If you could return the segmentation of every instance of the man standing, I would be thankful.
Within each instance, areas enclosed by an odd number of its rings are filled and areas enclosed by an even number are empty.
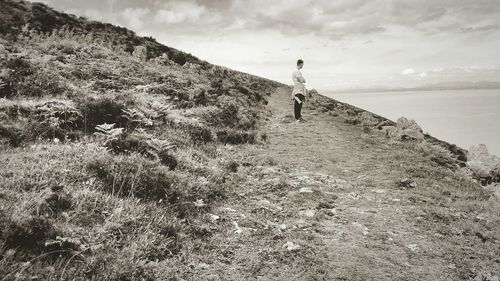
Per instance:
[[[303,60],[299,59],[297,62],[297,68],[293,71],[292,75],[292,79],[294,84],[294,88],[292,94],[292,99],[294,102],[294,115],[297,122],[304,122],[301,113],[302,106],[305,99],[306,92],[305,83],[306,82],[300,70],[302,69],[304,64]]]

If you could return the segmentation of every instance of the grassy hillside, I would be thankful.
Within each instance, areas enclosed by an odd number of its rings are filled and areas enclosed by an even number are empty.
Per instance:
[[[190,55],[162,45],[150,38],[137,37],[132,31],[111,25],[94,22],[57,12],[42,4],[2,0],[0,15],[0,139],[1,145],[0,168],[0,275],[8,280],[23,280],[34,275],[41,279],[75,276],[98,279],[131,280],[147,278],[160,262],[179,255],[188,244],[202,243],[212,233],[204,215],[217,202],[233,190],[229,180],[238,165],[233,159],[219,156],[219,147],[225,144],[257,144],[266,140],[266,136],[256,132],[265,109],[266,98],[278,84],[271,81],[209,64]],[[147,56],[140,52],[144,46]],[[176,270],[168,267],[161,271]]]

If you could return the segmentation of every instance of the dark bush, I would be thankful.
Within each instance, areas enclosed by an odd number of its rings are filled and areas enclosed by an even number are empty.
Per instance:
[[[8,249],[15,249],[22,250],[23,253],[32,254],[38,254],[43,251],[46,240],[55,238],[57,233],[53,226],[47,219],[39,217],[30,217],[30,218],[19,222],[11,220],[4,220],[0,222],[2,224],[0,228],[2,244]]]
[[[83,117],[83,122],[78,127],[86,132],[94,132],[97,125],[100,125],[105,123],[110,124],[115,124],[115,128],[127,127],[129,123],[127,118],[124,116],[124,112],[125,106],[109,98],[101,98],[97,99],[91,99],[83,101],[78,104],[78,108],[81,113]]]
[[[9,144],[16,147],[19,146],[25,141],[26,137],[23,131],[23,130],[13,126],[8,126],[0,124],[0,138],[4,138],[7,139]]]
[[[263,97],[259,92],[251,90],[250,88],[243,86],[239,85],[235,87],[238,91],[245,95],[246,97],[255,101],[259,102],[263,100]]]
[[[195,105],[207,105],[208,101],[206,94],[206,92],[202,89],[197,89],[193,94],[193,101]]]
[[[190,125],[183,125],[184,129],[189,135],[192,141],[197,144],[202,144],[207,143],[213,141],[213,136],[211,131],[207,128],[201,126],[189,124]]]
[[[116,154],[129,154],[133,152],[139,153],[144,156],[151,156],[151,146],[145,141],[135,136],[126,135],[126,136],[116,139],[109,141],[106,145],[106,147]]]
[[[64,55],[59,55],[56,57],[56,61],[58,61],[62,63],[66,63],[66,59]]]
[[[10,81],[4,81],[1,77],[0,80],[0,98],[8,98],[14,96],[15,94],[14,90]]]
[[[167,151],[165,150],[163,150],[157,153],[158,157],[160,160],[161,164],[166,166],[167,167],[171,170],[173,170],[177,167],[178,163],[177,159],[171,154]]]
[[[40,122],[35,121],[31,121],[28,126],[29,128],[27,138],[27,140],[45,139],[52,140],[56,138],[62,141],[66,139],[66,136],[70,134],[70,131],[66,129],[60,127],[59,124],[53,124],[48,121]]]
[[[18,94],[24,96],[32,97],[55,96],[62,95],[66,94],[69,90],[67,86],[60,81],[59,77],[53,74],[49,74],[44,72],[38,72],[26,77],[18,86]]]
[[[75,48],[73,46],[69,45],[66,45],[62,44],[58,46],[58,48],[62,53],[67,54],[75,54],[76,52]]]
[[[34,74],[36,71],[33,65],[28,61],[23,58],[15,58],[13,59],[9,59],[5,64],[5,68],[7,68],[13,71],[11,74],[15,78],[21,79],[27,76]]]
[[[60,191],[58,192],[54,192],[49,195],[45,200],[45,203],[52,214],[57,214],[67,210],[71,208],[72,206],[72,199],[71,197],[68,193]]]
[[[239,163],[237,163],[237,162],[233,160],[231,161],[225,165],[227,171],[228,171],[232,173],[236,173],[238,171]]]
[[[247,143],[251,144],[255,143],[255,133],[250,133],[233,130],[223,130],[216,132],[217,137],[219,141],[225,144],[242,144]]]
[[[261,136],[261,141],[266,142],[268,139],[268,135],[266,133],[262,133]]]
[[[222,105],[218,108],[205,114],[204,119],[207,123],[212,126],[229,127],[234,127],[238,125],[239,118],[238,114],[239,108],[237,104],[230,102],[232,103],[226,103]]]
[[[167,55],[173,59],[171,60],[178,64],[182,66],[183,65],[187,62],[187,59],[185,54],[181,52],[178,51],[174,52],[173,52]]]
[[[101,180],[105,191],[122,197],[132,196],[146,200],[159,201],[160,199],[165,200],[169,203],[174,204],[182,196],[179,192],[173,189],[173,185],[178,181],[175,175],[170,173],[164,168],[146,160],[142,161],[138,159],[134,159],[126,158],[122,160],[118,160],[114,158],[109,158],[106,160],[96,160],[87,166],[88,170],[95,174],[97,178]]]

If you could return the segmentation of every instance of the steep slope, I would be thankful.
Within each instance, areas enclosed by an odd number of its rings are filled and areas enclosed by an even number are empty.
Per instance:
[[[199,243],[211,235],[206,214],[215,202],[230,195],[231,185],[228,181],[239,164],[219,155],[219,147],[229,144],[259,144],[266,136],[257,130],[266,111],[266,98],[281,84],[207,63],[190,55],[162,45],[150,38],[136,37],[132,31],[110,25],[94,22],[57,12],[42,4],[2,0],[0,39],[0,183],[0,275],[5,280],[38,277],[42,279],[63,279],[75,276],[101,280],[130,278],[140,279],[151,274],[159,274],[163,261],[171,262],[189,252],[189,244]],[[158,269],[147,271],[156,262]]]
[[[272,81],[211,64],[147,38],[138,37],[131,31],[57,12],[42,4],[0,0],[0,258],[0,280],[397,280],[496,280],[499,270],[500,211],[497,197],[474,181],[464,168],[465,152],[461,149],[421,133],[417,130],[399,131],[399,125],[360,109],[311,92],[304,109],[308,123],[294,124],[290,113],[289,88]]]
[[[148,58],[155,58],[165,53],[175,62],[182,65],[186,62],[194,62],[208,66],[207,62],[203,62],[191,55],[163,45],[157,42],[153,38],[136,36],[134,32],[125,28],[95,21],[89,21],[84,18],[59,12],[42,3],[33,3],[24,1],[0,0],[0,5],[2,8],[0,11],[0,34],[14,40],[19,34],[23,34],[26,30],[47,33],[64,28],[72,31],[72,33],[79,35],[83,35],[93,34],[93,40],[99,39],[123,48],[127,52],[132,52],[135,46],[147,46]]]

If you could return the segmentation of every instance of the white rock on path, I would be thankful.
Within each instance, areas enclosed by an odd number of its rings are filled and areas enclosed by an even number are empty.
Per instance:
[[[236,221],[234,221],[232,222],[235,228],[234,233],[236,234],[240,234],[242,233],[242,229],[241,229]]]
[[[298,251],[301,247],[301,246],[290,241],[289,241],[283,245],[283,246],[281,247],[286,248],[287,251]]]
[[[418,250],[418,245],[416,244],[411,244],[407,245],[407,246],[410,250],[414,252]]]
[[[307,187],[302,187],[304,188],[300,188],[299,193],[313,193],[313,190],[312,189]]]
[[[316,210],[312,209],[305,209],[307,210],[303,210],[299,211],[299,215],[301,216],[308,217],[314,217],[316,213]]]

